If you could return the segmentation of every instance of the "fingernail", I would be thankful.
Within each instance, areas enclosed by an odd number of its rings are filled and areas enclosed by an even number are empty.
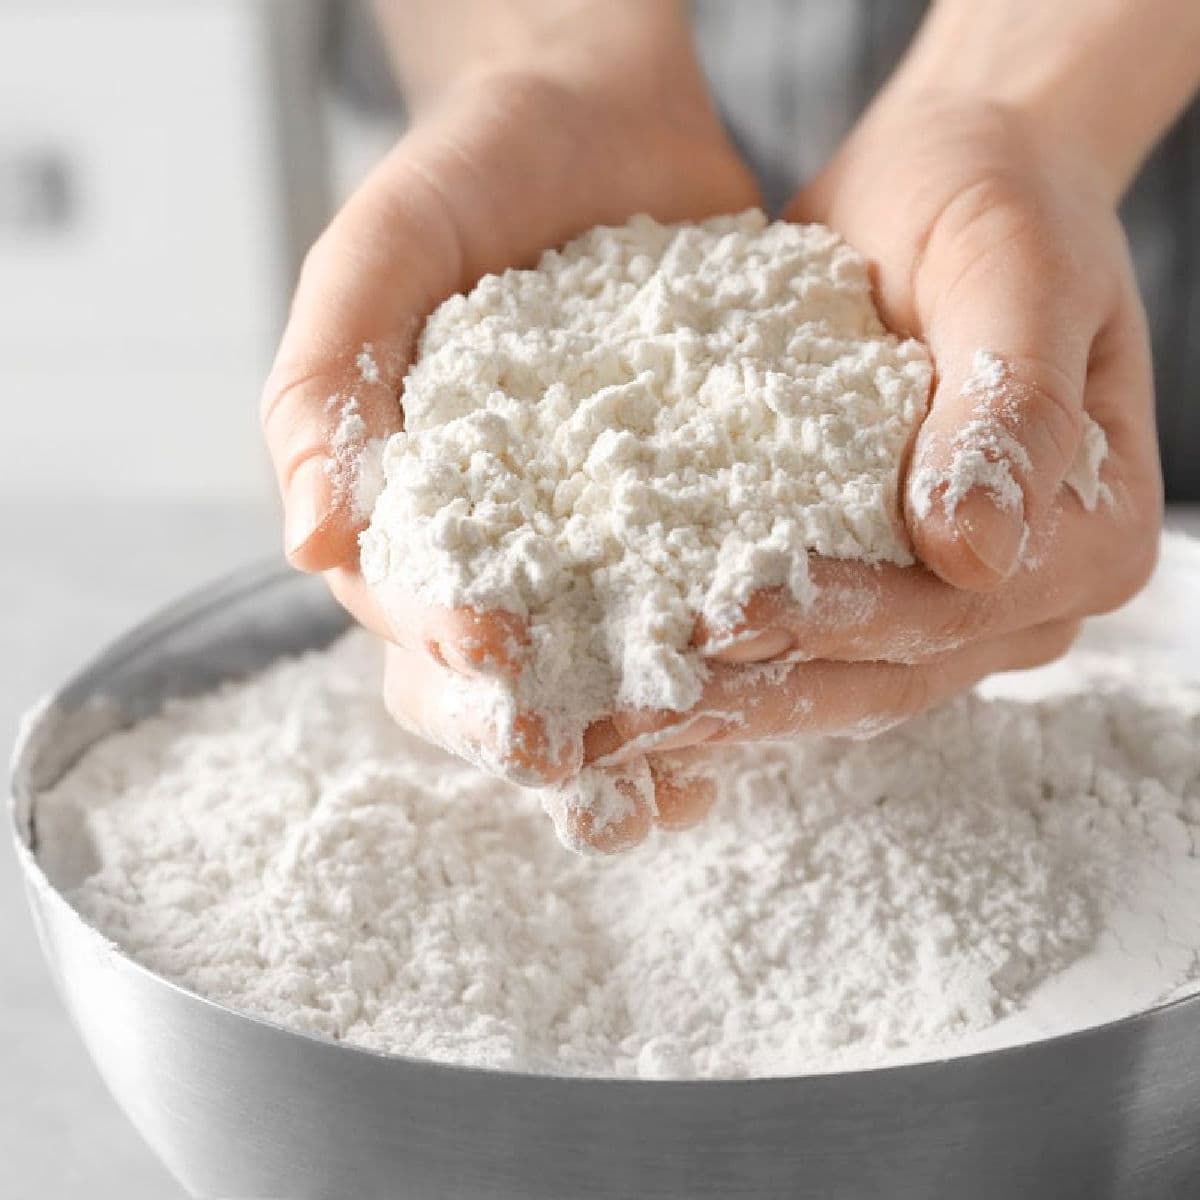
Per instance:
[[[700,744],[715,736],[724,730],[725,722],[719,718],[711,716],[702,716],[663,730],[644,745],[644,753],[650,750],[661,752],[680,749]]]
[[[733,663],[749,663],[766,661],[782,656],[792,648],[792,636],[784,630],[767,630],[742,639],[727,640],[715,644],[706,651],[706,656]]]
[[[975,488],[957,504],[954,515],[956,530],[979,561],[1001,579],[1007,579],[1017,566],[1025,530],[1022,505],[1001,509],[986,489]]]
[[[285,498],[285,550],[289,557],[301,551],[328,519],[333,509],[333,492],[332,483],[325,468],[326,460],[318,455],[304,461],[297,469],[289,482]]]
[[[696,746],[723,732],[727,723],[720,718],[709,716],[697,716],[661,729],[639,735],[622,744],[615,750],[595,759],[592,765],[606,767],[621,765],[650,753],[659,753]]]

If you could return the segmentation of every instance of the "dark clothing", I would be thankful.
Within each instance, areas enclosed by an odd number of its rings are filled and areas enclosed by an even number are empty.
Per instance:
[[[696,35],[709,78],[735,140],[756,171],[771,206],[780,206],[802,181],[822,166],[900,59],[924,13],[924,0],[693,0]],[[1153,334],[1160,442],[1169,499],[1200,501],[1200,101],[1191,107],[1148,162],[1122,206],[1122,215],[1129,233]]]

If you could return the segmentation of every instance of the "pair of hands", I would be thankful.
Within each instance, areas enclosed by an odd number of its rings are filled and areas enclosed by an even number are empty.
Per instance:
[[[1081,618],[1119,605],[1142,585],[1154,564],[1161,502],[1147,333],[1125,242],[1101,173],[1044,137],[1031,113],[901,81],[884,92],[828,168],[787,207],[786,218],[828,223],[872,262],[879,308],[889,328],[927,341],[937,370],[930,410],[914,446],[908,474],[946,465],[959,432],[980,418],[997,423],[1028,451],[1028,463],[1012,463],[1024,505],[1005,509],[979,488],[954,508],[905,504],[905,522],[922,566],[900,569],[829,560],[811,564],[819,598],[805,611],[779,592],[755,596],[739,632],[696,630],[713,663],[700,711],[739,714],[737,722],[653,712],[614,713],[587,732],[585,761],[650,767],[659,824],[678,828],[697,819],[712,799],[709,788],[689,778],[689,756],[701,743],[880,729],[959,692],[989,673],[1038,665],[1065,652]],[[688,46],[649,41],[614,67],[602,53],[470,74],[432,97],[409,131],[332,222],[306,259],[290,321],[266,390],[262,420],[285,500],[287,551],[295,566],[323,572],[338,600],[389,644],[384,698],[397,719],[443,745],[459,744],[440,697],[478,686],[482,714],[488,690],[520,670],[521,628],[510,614],[382,609],[357,571],[358,515],[326,465],[336,457],[337,396],[355,395],[369,437],[384,437],[402,426],[400,384],[424,318],[440,301],[489,272],[533,263],[540,252],[592,226],[647,212],[661,221],[696,219],[759,204],[756,186],[724,135]],[[1090,513],[1062,483],[1078,448],[1085,411],[1103,427],[1110,446],[1102,474],[1112,499]],[[998,356],[1012,373],[1016,402],[989,400],[962,390],[979,348]],[[565,770],[541,751],[540,717],[529,713],[523,743],[501,767],[551,783]],[[355,361],[362,345],[371,345],[378,378],[363,379]],[[651,818],[606,835],[615,843],[635,840]],[[765,675],[754,663],[805,655]]]

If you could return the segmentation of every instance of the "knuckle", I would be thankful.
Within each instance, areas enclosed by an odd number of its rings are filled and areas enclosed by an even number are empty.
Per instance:
[[[989,171],[977,178],[954,196],[938,216],[934,230],[949,239],[958,242],[977,239],[981,245],[994,245],[998,234],[1009,238],[1030,232],[1033,217],[1028,211],[1024,190],[1015,178],[1003,172]]]
[[[572,762],[562,755],[556,756],[552,751],[545,723],[541,718],[524,712],[514,720],[510,737],[493,748],[498,772],[511,782],[540,787],[559,782],[569,774]]]
[[[931,220],[923,254],[914,273],[914,284],[918,293],[927,280],[945,276],[948,267],[953,271],[950,292],[963,281],[975,278],[1000,256],[1025,253],[1037,240],[1038,215],[1017,181],[1004,173],[989,172],[976,179],[952,196]]]
[[[1017,361],[1018,377],[1025,375],[1028,380],[1020,418],[1022,423],[1034,426],[1035,444],[1044,441],[1062,469],[1068,468],[1076,455],[1082,433],[1083,415],[1077,390],[1060,365],[1044,360],[1026,359]]]
[[[993,164],[978,171],[975,178],[950,197],[930,223],[926,265],[950,262],[960,266],[959,278],[992,263],[1016,264],[1034,269],[1041,277],[1067,284],[1079,278],[1080,268],[1070,238],[1055,236],[1065,223],[1058,204],[1036,185],[1031,185],[1028,175],[1017,169]]]

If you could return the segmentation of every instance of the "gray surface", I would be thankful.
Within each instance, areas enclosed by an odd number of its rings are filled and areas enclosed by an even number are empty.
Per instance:
[[[277,538],[274,512],[219,505],[24,504],[0,497],[0,534],[4,563],[0,575],[0,729],[9,746],[21,711],[114,637],[164,603],[243,562],[272,552]],[[86,1200],[91,1196],[119,1196],[124,1200],[171,1200],[181,1193],[111,1100],[56,995],[38,948],[9,840],[0,837],[0,1130],[0,1196],[34,1200]]]
[[[19,712],[112,638],[168,600],[241,562],[271,551],[275,537],[273,514],[226,507],[66,506],[24,506],[0,499],[0,533],[6,562],[0,581],[0,728],[14,730]],[[8,839],[0,836],[0,949],[5,965],[0,981],[0,1194],[44,1200],[84,1200],[89,1196],[119,1195],[125,1200],[167,1200],[180,1194],[109,1097],[58,1000],[38,950]],[[1200,533],[1200,515],[1191,514],[1186,523]]]

